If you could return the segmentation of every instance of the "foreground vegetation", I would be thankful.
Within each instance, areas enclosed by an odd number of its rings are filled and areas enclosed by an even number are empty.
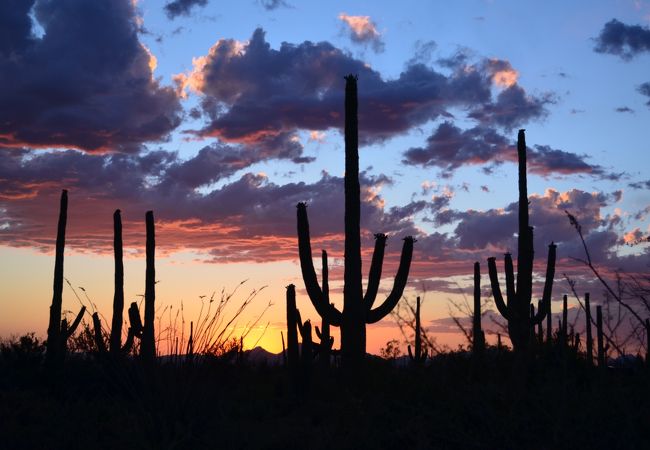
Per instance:
[[[536,448],[650,448],[650,432],[646,423],[650,413],[650,375],[644,365],[603,369],[588,366],[579,355],[540,354],[522,373],[510,351],[488,347],[480,364],[467,352],[440,354],[423,365],[396,366],[395,362],[369,356],[363,379],[351,382],[341,368],[314,371],[309,383],[297,390],[283,364],[254,363],[241,354],[231,353],[223,357],[197,358],[192,362],[158,360],[154,371],[134,358],[117,363],[95,355],[71,354],[56,378],[45,370],[43,346],[28,336],[21,342],[3,343],[0,364],[0,447],[10,449],[91,449],[330,448]]]

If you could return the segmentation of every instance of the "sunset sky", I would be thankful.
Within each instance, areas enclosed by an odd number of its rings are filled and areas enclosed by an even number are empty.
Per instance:
[[[65,275],[84,303],[110,317],[113,292],[112,213],[119,207],[124,223],[126,301],[139,300],[144,291],[144,213],[154,210],[157,236],[157,308],[183,309],[186,321],[197,319],[203,296],[231,290],[247,279],[232,301],[266,285],[238,324],[242,328],[272,301],[259,326],[271,323],[259,344],[277,353],[285,323],[284,286],[296,283],[301,314],[321,323],[305,292],[298,265],[295,204],[308,202],[313,250],[328,249],[333,300],[341,306],[343,223],[343,75],[358,74],[364,272],[367,277],[373,233],[389,234],[380,298],[391,289],[403,236],[417,236],[407,297],[424,296],[423,321],[439,342],[454,345],[464,342],[449,318],[448,299],[462,301],[462,293],[469,296],[473,261],[482,262],[484,297],[490,296],[486,260],[509,250],[516,251],[516,137],[519,127],[527,130],[531,222],[535,227],[536,267],[542,275],[549,242],[559,244],[554,301],[568,290],[564,272],[577,279],[580,291],[590,290],[596,304],[602,296],[585,269],[570,258],[585,255],[564,211],[568,210],[579,219],[593,258],[603,272],[648,273],[650,246],[628,245],[650,234],[650,2],[637,0],[589,1],[347,1],[249,0],[230,2],[211,0],[1,0],[0,5],[0,337],[33,331],[44,337],[52,293],[53,254],[60,189],[70,190]],[[368,351],[376,353],[389,339],[402,339],[391,318],[369,328]],[[80,302],[66,283],[63,308],[77,312]],[[245,344],[254,345],[260,329],[252,331]],[[541,297],[542,280],[533,293]]]

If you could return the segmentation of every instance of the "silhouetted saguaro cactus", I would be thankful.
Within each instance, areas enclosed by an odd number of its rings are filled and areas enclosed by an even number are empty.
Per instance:
[[[148,211],[145,216],[146,220],[146,265],[145,298],[144,325],[141,343],[141,349],[140,353],[143,360],[148,363],[154,363],[156,356],[154,325],[155,315],[155,245],[154,222],[153,211]]]
[[[561,338],[561,345],[565,348],[568,344],[568,296],[564,294],[563,298],[563,302],[562,319],[560,328]]]
[[[647,364],[650,368],[650,319],[646,317],[645,321],[646,343],[646,366]]]
[[[93,324],[94,328],[94,339],[95,343],[98,353],[103,354],[107,351],[102,330],[101,321],[97,312],[94,312],[92,315]]]
[[[481,324],[481,310],[480,287],[480,266],[479,262],[474,262],[474,298],[473,321],[473,333],[472,350],[474,355],[477,356],[481,355],[484,351],[485,347],[485,336]]]
[[[329,367],[334,339],[330,334],[330,325],[326,318],[323,317],[321,325],[322,328],[322,332],[317,325],[315,328],[316,334],[320,340],[320,344],[318,350],[318,355],[321,368],[326,369]],[[327,252],[322,249],[322,289],[323,297],[329,304],[329,293],[328,270]]]
[[[315,327],[315,331],[320,341],[318,348],[318,356],[321,367],[325,369],[329,367],[334,339],[334,337],[330,335],[330,326],[326,319],[322,319],[322,330],[317,326]]]
[[[53,296],[50,308],[48,331],[48,335],[46,345],[46,365],[51,368],[60,366],[64,361],[67,345],[67,341],[73,334],[81,321],[86,308],[82,307],[72,324],[69,327],[66,319],[61,320],[62,304],[62,296],[64,275],[64,258],[65,236],[67,221],[68,195],[67,190],[63,190],[60,201],[60,205],[55,252],[55,263],[53,285]]]
[[[124,300],[124,291],[123,287],[124,279],[123,256],[122,226],[121,217],[121,212],[118,208],[113,214],[114,234],[114,288],[113,313],[111,325],[110,342],[110,352],[114,355],[119,355],[122,351],[122,331]]]
[[[537,340],[538,346],[541,350],[542,344],[543,346],[544,338],[543,321],[540,321],[537,326]],[[539,299],[538,304],[538,310],[543,308],[543,301]],[[547,311],[547,316],[549,315]]]
[[[552,341],[552,303],[553,302],[549,301],[547,306],[546,329],[546,340],[548,345],[551,345]]]
[[[312,336],[312,328],[310,320],[302,321],[299,310],[296,308],[297,326],[302,339],[300,352],[301,370],[301,374],[302,376],[300,382],[303,387],[308,384],[311,378],[312,366],[312,362],[314,358],[314,348]]]
[[[508,330],[514,350],[518,352],[525,350],[530,342],[529,335],[530,327],[542,321],[548,312],[551,296],[555,269],[556,251],[556,245],[552,243],[549,246],[543,297],[544,306],[539,310],[534,318],[529,318],[529,309],[531,302],[532,294],[534,250],[533,245],[533,229],[529,224],[526,165],[526,147],[524,129],[518,132],[518,158],[519,192],[518,215],[519,222],[518,229],[518,255],[517,259],[518,271],[515,285],[514,269],[511,256],[508,252],[505,256],[506,288],[507,301],[504,302],[499,283],[495,261],[494,257],[488,259],[488,265],[493,294],[497,308],[501,314],[508,322]]]
[[[421,310],[421,300],[419,296],[416,298],[415,325],[414,350],[413,352],[410,345],[407,346],[409,356],[411,361],[414,365],[421,365],[426,361],[428,354],[427,350],[422,350],[421,322],[420,312]]]
[[[602,326],[603,326],[602,315],[602,309],[601,305],[596,305],[596,311],[597,319],[596,317],[597,337],[597,353],[598,365],[601,369],[606,367],[606,349],[604,345],[604,338]]]
[[[593,340],[592,335],[591,322],[590,297],[590,293],[585,293],[585,297],[586,329],[585,331],[586,335],[586,356],[588,365],[593,365]]]
[[[298,371],[299,357],[297,323],[298,321],[295,294],[295,285],[291,284],[286,287],[286,305],[287,327],[287,363],[290,375],[295,378]]]
[[[366,347],[366,325],[377,322],[389,314],[401,297],[407,281],[412,255],[414,239],[410,237],[405,238],[398,270],[392,291],[383,303],[376,308],[372,308],[377,294],[382,268],[386,235],[382,234],[375,234],[375,248],[371,264],[367,292],[363,296],[360,238],[360,198],[357,109],[357,76],[350,75],[346,77],[345,101],[345,234],[344,303],[342,312],[330,304],[319,285],[313,263],[309,232],[309,225],[305,203],[298,203],[297,210],[299,252],[302,274],[309,297],[320,316],[326,319],[330,324],[341,328],[341,349],[344,365],[357,366],[364,360]]]
[[[124,281],[123,258],[123,250],[122,231],[121,212],[118,208],[113,214],[114,234],[114,289],[113,312],[109,342],[109,352],[114,357],[125,355],[131,350],[135,336],[132,327],[129,327],[126,341],[123,346],[121,341],[123,317],[124,301],[123,279]],[[97,350],[101,354],[105,353],[106,349],[101,325],[101,321],[97,313],[93,313],[93,320],[95,341]]]

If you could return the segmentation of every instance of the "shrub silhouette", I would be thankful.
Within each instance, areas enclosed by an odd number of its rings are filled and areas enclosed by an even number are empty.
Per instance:
[[[499,283],[494,256],[488,259],[488,266],[494,300],[499,312],[508,322],[508,331],[515,352],[520,353],[526,351],[530,343],[530,329],[543,320],[548,312],[551,299],[555,268],[556,246],[552,242],[549,246],[545,281],[542,301],[542,305],[534,317],[530,318],[530,308],[532,295],[534,250],[533,245],[533,229],[529,224],[526,166],[526,146],[524,129],[518,132],[518,171],[519,179],[518,184],[519,192],[518,215],[518,254],[517,259],[518,271],[515,285],[514,269],[510,253],[506,253],[505,258],[506,286],[506,301],[504,302]]]
[[[365,358],[366,346],[366,324],[376,323],[389,314],[401,297],[407,281],[415,239],[411,237],[405,238],[398,270],[391,293],[381,305],[373,309],[379,285],[387,236],[383,234],[375,234],[375,246],[370,271],[367,291],[364,297],[362,288],[360,234],[360,199],[357,108],[357,76],[346,75],[345,102],[345,235],[343,311],[340,311],[331,304],[319,285],[313,264],[306,204],[301,202],[297,206],[297,220],[299,252],[302,275],[309,297],[319,315],[334,326],[339,326],[341,330],[341,352],[344,366],[358,367]]]

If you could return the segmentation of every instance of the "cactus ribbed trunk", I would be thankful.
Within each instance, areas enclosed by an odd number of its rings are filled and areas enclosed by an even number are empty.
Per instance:
[[[146,220],[146,268],[144,326],[141,342],[141,356],[144,361],[150,364],[154,362],[156,357],[154,324],[155,318],[155,245],[154,222],[153,211],[148,211],[145,216]]]
[[[345,199],[345,250],[343,319],[341,325],[341,345],[343,362],[347,365],[356,364],[365,357],[366,334],[365,325],[365,316],[362,303],[363,295],[362,291],[360,233],[360,187],[358,178],[359,173],[358,134],[358,121],[357,78],[349,75],[346,79],[345,106],[345,175],[344,179]]]
[[[113,218],[114,230],[114,288],[113,311],[110,338],[110,353],[117,356],[122,351],[121,344],[124,302],[124,291],[123,287],[124,279],[123,256],[122,226],[120,209],[114,212]]]
[[[585,302],[586,324],[586,356],[588,365],[593,365],[593,341],[591,323],[592,317],[591,319],[590,298],[590,294],[586,292],[585,297]]]
[[[50,308],[47,343],[46,364],[49,366],[57,365],[62,362],[63,356],[63,346],[61,342],[61,319],[62,301],[64,258],[65,236],[67,220],[68,194],[67,190],[63,190],[61,196],[57,232],[55,252],[55,261],[53,287],[53,296]]]

